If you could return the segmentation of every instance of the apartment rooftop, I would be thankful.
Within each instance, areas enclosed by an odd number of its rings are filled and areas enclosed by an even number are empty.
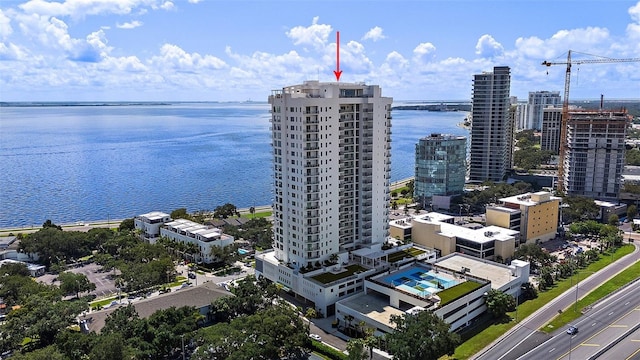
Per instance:
[[[492,225],[478,228],[471,228],[464,226],[441,222],[432,217],[426,216],[415,217],[413,221],[437,224],[440,226],[440,234],[451,237],[455,237],[472,240],[478,243],[484,243],[492,241],[505,241],[510,240],[519,235],[519,231],[504,228]]]
[[[171,215],[162,212],[156,211],[152,212],[151,212],[137,216],[140,218],[146,219],[149,221],[160,220],[164,218],[168,217]]]
[[[165,224],[168,230],[177,232],[181,233],[199,235],[204,239],[211,240],[227,236],[223,233],[221,229],[200,224],[189,220],[183,219],[178,219],[173,221],[172,221]]]
[[[490,281],[492,289],[498,289],[513,280],[513,271],[507,266],[490,261],[481,259],[474,257],[456,253],[437,259],[434,265],[451,271],[461,272],[462,269],[467,269],[465,273],[478,278]]]
[[[561,197],[552,196],[549,192],[539,191],[541,192],[529,193],[498,199],[503,203],[508,203],[529,206],[533,206],[542,203],[555,200],[561,200]]]

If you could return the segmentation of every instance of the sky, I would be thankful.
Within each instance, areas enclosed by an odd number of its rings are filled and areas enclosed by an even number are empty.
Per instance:
[[[0,0],[0,101],[266,101],[271,91],[310,80],[334,82],[338,61],[337,31],[340,35],[339,50],[340,82],[362,82],[381,86],[383,94],[397,101],[420,100],[470,100],[474,75],[505,65],[511,68],[511,95],[526,100],[529,91],[563,91],[568,49],[572,51],[571,99],[598,99],[602,93],[607,99],[640,99],[640,62],[576,64],[580,60],[640,58],[640,1],[610,0],[411,0],[327,0],[323,1],[307,0],[57,0]],[[540,65],[545,60],[562,63],[548,67]]]

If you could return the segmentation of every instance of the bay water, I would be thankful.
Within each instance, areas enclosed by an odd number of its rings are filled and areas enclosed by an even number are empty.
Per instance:
[[[240,208],[272,204],[272,171],[269,122],[269,105],[265,103],[207,103],[81,104],[59,104],[7,106],[0,107],[0,228],[40,225],[47,219],[59,224],[96,220],[121,219],[156,210],[167,212],[184,206],[189,211],[210,210],[229,202]],[[414,176],[414,148],[419,138],[435,133],[444,133],[468,136],[468,131],[458,125],[468,116],[466,112],[433,112],[413,110],[393,110],[392,115],[392,182]]]

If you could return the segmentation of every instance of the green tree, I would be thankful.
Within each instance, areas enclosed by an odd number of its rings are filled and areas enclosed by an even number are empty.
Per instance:
[[[50,219],[48,219],[43,223],[42,227],[45,228],[53,228],[58,230],[62,230],[62,227],[53,223]]]
[[[215,258],[216,258],[219,263],[229,266],[229,265],[233,265],[236,261],[240,259],[240,256],[238,252],[238,246],[234,244],[231,244],[223,247],[215,246],[211,246],[210,255]]]
[[[495,318],[499,319],[503,319],[508,311],[515,309],[516,303],[515,299],[511,296],[499,290],[491,289],[487,294],[485,301],[489,312]]]
[[[255,218],[255,206],[254,208],[253,206],[249,208],[249,212],[252,216],[252,218]]]
[[[391,315],[391,322],[395,327],[395,331],[387,335],[388,348],[395,358],[406,360],[414,360],[437,359],[446,354],[452,354],[455,349],[461,342],[460,336],[456,333],[449,331],[450,325],[430,311],[421,311],[414,315],[409,314],[405,314],[401,316]]]
[[[7,263],[0,266],[0,276],[18,276],[29,277],[30,273],[28,269],[26,264],[18,262],[14,263]]]
[[[555,261],[555,257],[551,255],[547,252],[542,249],[538,244],[523,244],[518,247],[514,253],[514,258],[530,262],[532,269],[537,269],[543,266],[549,266]]]
[[[568,205],[568,207],[563,208],[563,222],[566,224],[579,221],[590,220],[596,220],[599,214],[600,209],[595,203],[593,199],[579,196],[567,196],[563,198],[563,203]]]
[[[538,293],[537,290],[534,285],[529,282],[527,282],[522,284],[521,288],[522,292],[522,296],[523,296],[525,300],[529,300],[534,299],[538,297]]]
[[[124,339],[120,333],[111,333],[99,336],[94,346],[89,354],[89,359],[94,360],[119,360],[130,359],[131,355]]]
[[[369,358],[369,356],[365,350],[365,340],[361,339],[352,338],[347,342],[346,349],[348,353],[347,358],[349,360],[365,360]]]
[[[608,219],[608,224],[613,226],[617,226],[619,223],[619,218],[617,214],[611,214]]]
[[[637,216],[638,212],[636,205],[629,205],[627,209],[627,218],[630,222]]]
[[[118,231],[133,231],[135,228],[134,218],[129,218],[128,219],[124,219],[120,224],[118,228]]]
[[[67,360],[64,354],[59,351],[53,344],[44,348],[35,350],[30,352],[22,353],[16,353],[10,357],[13,360]]]
[[[228,203],[225,204],[214,209],[214,212],[213,217],[219,219],[225,219],[232,216],[237,215],[238,215],[237,209],[235,205]]]
[[[7,321],[0,328],[6,339],[8,338],[10,342],[9,346],[14,349],[18,347],[25,338],[37,339],[38,347],[44,347],[54,343],[55,338],[60,331],[67,328],[69,325],[76,324],[76,316],[82,312],[88,309],[88,302],[78,300],[72,301],[61,301],[60,297],[54,293],[39,293],[41,294],[31,296],[23,303],[21,308],[13,311],[7,317]]]
[[[307,342],[308,327],[291,307],[287,304],[280,303],[275,305],[271,303],[268,307],[252,315],[235,318],[229,323],[221,323],[199,330],[197,337],[198,341],[201,345],[191,359],[197,360],[212,359],[228,359],[232,360],[251,359],[269,359],[292,358],[302,355],[304,347]]]
[[[84,292],[90,292],[96,289],[96,285],[94,283],[90,282],[86,275],[78,273],[78,274],[70,272],[62,272],[58,277],[60,284],[60,288],[64,294],[68,294],[72,293],[76,295],[77,298],[79,298],[79,293]]]
[[[626,150],[626,154],[625,159],[627,165],[638,166],[640,166],[640,150],[636,148]]]
[[[174,210],[170,213],[170,217],[175,220],[176,219],[183,219],[192,220],[192,216],[188,213],[186,208],[179,208]]]

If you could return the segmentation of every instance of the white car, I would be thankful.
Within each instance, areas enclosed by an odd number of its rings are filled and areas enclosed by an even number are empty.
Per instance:
[[[309,337],[314,340],[319,341],[321,341],[321,337],[317,334],[309,334]]]

